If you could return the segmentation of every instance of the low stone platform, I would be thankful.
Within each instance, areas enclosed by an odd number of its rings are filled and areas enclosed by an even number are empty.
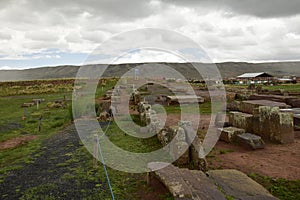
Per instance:
[[[206,173],[201,171],[191,170],[176,167],[171,164],[166,167],[148,174],[148,184],[155,178],[162,182],[171,193],[175,200],[226,200],[229,196],[233,199],[247,200],[250,199],[277,199],[270,194],[267,190],[243,173],[236,170],[213,170]],[[167,163],[154,163],[156,162],[147,164],[149,169],[156,169],[157,166],[163,166]]]
[[[273,101],[267,100],[247,100],[249,101],[245,101],[241,102],[239,111],[244,113],[253,114],[255,109],[256,109],[261,106],[275,107],[279,107],[280,109],[284,109],[292,107],[286,104],[287,103]]]

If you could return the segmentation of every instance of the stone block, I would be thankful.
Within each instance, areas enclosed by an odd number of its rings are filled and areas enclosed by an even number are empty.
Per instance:
[[[238,128],[234,127],[228,127],[224,128],[219,128],[218,130],[220,134],[220,140],[230,143],[236,142],[237,140],[237,135],[245,133],[245,130],[243,129]]]
[[[255,108],[257,108],[261,106],[276,107],[278,107],[282,109],[289,108],[291,107],[285,103],[272,101],[268,100],[248,100],[250,101],[245,101],[241,102],[240,109],[239,111],[244,113],[253,114],[253,110],[254,112]]]
[[[233,197],[233,199],[248,200],[248,199],[255,200],[259,199],[261,200],[263,199],[274,200],[278,199],[273,196],[262,186],[250,178],[245,174],[239,171],[235,170],[213,170],[207,172],[208,176],[211,180],[215,182],[215,184],[219,186],[226,195],[229,196]]]
[[[254,133],[259,135],[263,137],[265,139],[278,143],[286,144],[287,143],[293,143],[294,141],[294,121],[293,114],[288,112],[280,112],[280,109],[276,107],[261,106],[260,108],[259,106],[259,123],[260,124],[254,125],[259,127],[259,130],[254,132]]]
[[[178,159],[174,162],[178,165],[185,165],[189,164],[189,145],[185,142],[178,142],[171,146],[170,147],[170,153],[173,158],[177,158]]]
[[[232,126],[237,127],[243,129],[245,129],[246,132],[252,132],[253,128],[253,115],[245,113],[239,112],[230,112],[229,115],[229,125]]]
[[[265,144],[261,137],[250,133],[243,133],[245,134],[241,134],[237,135],[237,139],[238,143],[246,147],[248,147],[254,150],[257,149],[263,149],[265,146]]]

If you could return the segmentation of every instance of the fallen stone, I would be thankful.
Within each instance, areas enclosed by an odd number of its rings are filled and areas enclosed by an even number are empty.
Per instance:
[[[233,199],[246,200],[264,200],[262,199],[270,200],[274,200],[278,199],[273,196],[262,186],[250,178],[245,174],[239,171],[235,170],[211,170],[213,171],[208,171],[207,173],[210,179],[215,182],[216,186],[217,184],[227,196],[231,196]]]
[[[265,143],[264,142],[261,138],[262,137],[249,133],[243,133],[245,134],[241,134],[237,135],[237,139],[238,143],[249,148],[249,147],[253,149],[254,150],[259,149],[263,149],[265,147]]]
[[[225,128],[219,128],[218,130],[220,134],[220,140],[224,141],[228,143],[232,143],[237,141],[237,135],[245,133],[245,130],[243,129],[238,128],[234,127],[227,127]]]
[[[185,169],[181,169],[172,165],[168,165],[168,166],[159,170],[155,171],[150,174],[150,180],[155,177],[156,178],[165,185],[172,195],[176,200],[225,200],[226,198],[214,183],[206,176],[204,172],[200,171],[196,171]],[[157,163],[148,163],[148,167],[150,170],[156,167]]]

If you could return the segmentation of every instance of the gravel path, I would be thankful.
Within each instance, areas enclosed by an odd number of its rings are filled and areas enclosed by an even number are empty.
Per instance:
[[[82,199],[89,196],[91,191],[97,192],[97,190],[104,190],[107,188],[100,188],[103,186],[99,186],[96,191],[95,190],[95,185],[99,184],[99,180],[94,179],[88,180],[84,179],[79,181],[73,178],[68,179],[63,176],[67,174],[72,177],[77,176],[75,169],[81,166],[86,160],[86,156],[78,159],[74,162],[68,163],[66,167],[64,165],[74,154],[81,145],[74,125],[71,125],[49,139],[43,143],[41,149],[37,152],[38,155],[31,164],[27,164],[21,169],[10,172],[0,185],[0,199],[45,199],[46,197],[52,199]]]

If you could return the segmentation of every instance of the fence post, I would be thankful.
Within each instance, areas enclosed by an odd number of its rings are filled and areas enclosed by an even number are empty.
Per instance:
[[[98,135],[96,134],[94,134],[94,151],[93,166],[95,168],[97,168],[98,154]]]

